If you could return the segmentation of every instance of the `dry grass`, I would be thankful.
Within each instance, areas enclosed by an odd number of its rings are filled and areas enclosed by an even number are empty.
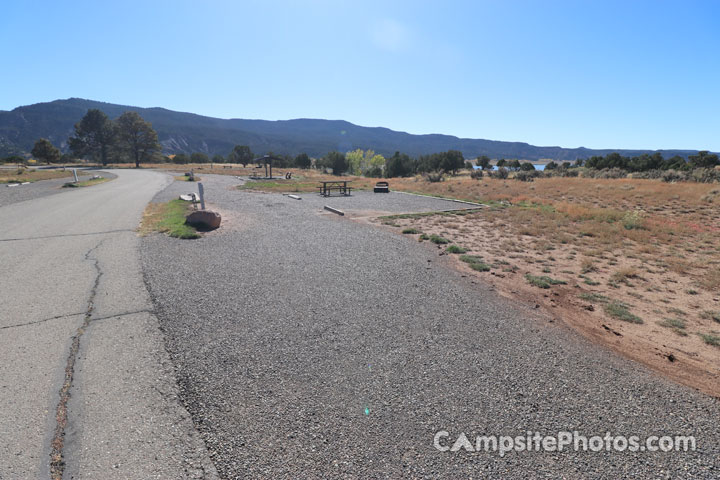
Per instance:
[[[720,219],[717,202],[707,200],[716,197],[717,184],[671,184],[649,180],[601,180],[578,178],[538,179],[530,185],[515,180],[450,178],[440,185],[413,179],[390,179],[391,189],[446,196],[450,184],[453,197],[484,204],[488,207],[463,216],[409,216],[392,220],[396,226],[444,236],[453,244],[468,250],[466,258],[493,255],[486,268],[474,270],[506,295],[540,304],[593,338],[603,341],[631,356],[707,392],[720,394],[720,383],[712,373],[720,368],[717,348],[699,335],[718,330],[720,282]],[[679,361],[667,366],[669,353]],[[546,278],[568,283],[553,286]],[[667,370],[681,364],[682,370]]]
[[[72,170],[45,170],[23,169],[4,169],[0,169],[0,183],[27,182],[33,182],[43,180],[54,179],[59,178],[72,177]]]

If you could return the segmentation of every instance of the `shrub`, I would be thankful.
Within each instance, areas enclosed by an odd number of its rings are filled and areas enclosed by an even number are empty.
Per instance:
[[[585,168],[583,176],[586,177],[598,179],[613,179],[626,178],[628,173],[628,172],[622,169],[618,168],[609,168],[597,170],[588,168]]]
[[[460,255],[460,260],[466,263],[473,269],[477,271],[484,272],[491,270],[491,266],[483,262],[482,257],[474,255]]]
[[[687,177],[685,172],[681,172],[676,170],[669,170],[662,173],[661,180],[669,183],[673,182],[682,181],[686,180]]]
[[[433,243],[438,244],[446,244],[451,243],[446,239],[438,235],[434,234],[433,234],[429,236],[429,240]]]
[[[662,170],[656,169],[652,169],[654,170],[650,170],[639,172],[635,172],[631,174],[631,177],[635,179],[662,179],[667,172]]]
[[[530,182],[534,181],[534,179],[542,176],[542,172],[534,170],[530,171],[520,171],[515,174],[515,179],[521,181]]]
[[[376,178],[380,178],[383,176],[383,172],[381,167],[379,166],[374,166],[367,170],[364,174],[365,177]]]
[[[474,170],[470,173],[470,177],[473,179],[479,179],[483,178],[483,171],[479,169],[475,170]]]
[[[634,211],[624,214],[622,221],[624,228],[628,230],[639,229],[645,229],[645,220],[643,212],[638,210],[634,210]]]
[[[414,228],[407,228],[402,230],[402,234],[417,234],[421,233],[420,231]]]
[[[720,347],[720,336],[709,334],[705,334],[699,333],[698,335],[702,338],[705,343],[711,345]]]
[[[687,333],[685,332],[686,324],[684,320],[672,318],[667,318],[660,322],[657,322],[659,326],[672,329],[676,334],[683,336],[687,336]]]
[[[462,254],[467,252],[467,249],[456,245],[451,245],[447,247],[446,252],[454,254]]]
[[[567,282],[561,280],[557,280],[547,276],[537,276],[526,274],[525,277],[528,282],[532,285],[545,289],[550,289],[551,285],[566,284]]]
[[[428,182],[435,183],[439,182],[444,181],[444,176],[443,172],[429,172],[425,174],[425,178]]]
[[[488,175],[494,178],[503,179],[507,179],[509,175],[507,169],[503,167],[501,167],[496,170],[492,170],[488,172]]]
[[[617,319],[631,323],[641,324],[644,323],[642,319],[635,315],[630,312],[625,304],[620,302],[614,301],[607,304],[604,308],[605,312],[610,316]]]
[[[720,181],[720,171],[716,170],[712,168],[696,168],[690,172],[690,176],[691,180],[696,182],[703,183],[711,183],[716,181]]]

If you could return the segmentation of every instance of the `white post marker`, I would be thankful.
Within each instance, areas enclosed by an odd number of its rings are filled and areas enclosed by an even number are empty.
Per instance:
[[[200,199],[201,205],[201,209],[204,210],[205,210],[204,188],[202,182],[201,181],[199,184],[198,182],[198,188]]]
[[[74,180],[76,184],[78,181],[78,179],[76,169],[73,169]]]

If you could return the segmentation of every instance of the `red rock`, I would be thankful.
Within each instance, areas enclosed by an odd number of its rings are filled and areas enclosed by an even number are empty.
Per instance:
[[[217,212],[206,210],[199,210],[191,213],[186,217],[186,222],[194,227],[204,229],[215,229],[219,227],[221,223],[221,215]]]

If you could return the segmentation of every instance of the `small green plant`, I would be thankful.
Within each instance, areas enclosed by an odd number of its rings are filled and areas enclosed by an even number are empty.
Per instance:
[[[491,270],[491,266],[487,264],[483,261],[482,257],[474,255],[460,255],[460,260],[466,263],[473,269],[477,271],[484,272]]]
[[[710,311],[703,311],[700,315],[701,318],[706,319],[711,319],[715,321],[716,322],[720,323],[720,311],[716,312]]]
[[[640,211],[636,210],[631,212],[627,212],[622,219],[622,223],[625,229],[629,230],[638,229],[645,229],[645,223],[644,214]]]
[[[697,295],[699,292],[697,290],[693,289],[689,289],[685,292],[689,295]]]
[[[439,244],[447,244],[451,242],[445,238],[435,234],[431,234],[433,235],[430,235],[429,239],[432,243]]]
[[[419,236],[418,241],[423,242],[421,241],[429,240],[430,238],[427,234],[423,233]]]
[[[584,275],[579,276],[582,278],[583,278],[584,283],[591,286],[595,286],[600,285],[600,282],[593,280],[588,277]]]
[[[474,270],[482,272],[486,272],[491,270],[491,266],[484,263],[472,263],[468,265]]]
[[[468,250],[465,248],[455,245],[451,245],[447,247],[446,252],[454,254],[462,254],[467,252]]]
[[[595,293],[583,293],[579,295],[579,299],[580,298],[587,301],[602,303],[607,303],[611,300],[608,297],[601,294]]]
[[[421,233],[420,231],[414,228],[406,228],[402,230],[402,234],[417,234]]]
[[[699,333],[698,335],[702,338],[705,343],[713,346],[720,347],[720,336],[715,335],[711,334],[707,334]]]
[[[549,289],[553,285],[563,284],[567,284],[567,282],[560,280],[554,279],[550,277],[546,276],[537,276],[526,274],[525,277],[528,283],[537,287],[545,289]]]
[[[644,323],[641,318],[631,313],[628,308],[623,302],[613,301],[605,305],[604,309],[607,314],[612,317],[626,322],[640,324]]]
[[[673,318],[666,318],[662,321],[657,323],[661,326],[666,328],[670,328],[677,334],[683,336],[688,336],[687,332],[685,332],[686,324],[684,320]]]

